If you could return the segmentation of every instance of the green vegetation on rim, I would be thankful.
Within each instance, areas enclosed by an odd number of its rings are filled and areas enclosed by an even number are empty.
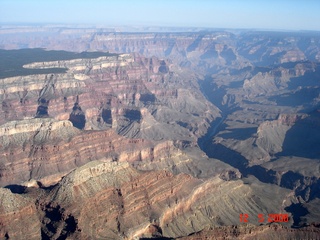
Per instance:
[[[86,52],[78,53],[63,51],[48,51],[44,49],[38,48],[33,49],[9,50],[0,49],[0,79],[11,77],[19,76],[23,76],[35,74],[63,73],[65,73],[67,69],[63,68],[37,69],[29,69],[23,68],[23,65],[34,62],[40,62],[53,61],[64,60],[83,59],[96,58],[104,56],[113,56],[118,54],[105,53],[101,52]]]

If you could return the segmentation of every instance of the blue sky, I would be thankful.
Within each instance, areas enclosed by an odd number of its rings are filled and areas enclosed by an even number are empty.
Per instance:
[[[320,30],[320,0],[130,0],[30,0],[0,0],[0,23],[60,23],[83,24],[103,24],[111,26],[127,25],[160,26],[188,27],[231,28],[247,28],[270,29],[295,30]]]

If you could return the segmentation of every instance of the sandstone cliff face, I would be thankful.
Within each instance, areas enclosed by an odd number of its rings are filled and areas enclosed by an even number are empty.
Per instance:
[[[4,127],[5,134],[1,139],[2,148],[1,177],[2,186],[10,184],[16,184],[33,179],[39,181],[44,185],[51,185],[56,183],[59,178],[71,170],[93,160],[100,159],[104,159],[108,161],[132,162],[136,161],[149,162],[156,162],[163,158],[171,158],[176,157],[184,161],[180,156],[178,148],[174,146],[173,141],[164,141],[158,144],[144,139],[133,139],[125,138],[116,134],[112,129],[101,131],[95,131],[81,132],[72,126],[71,121],[57,121],[50,119],[35,119],[27,121],[29,125],[24,125],[20,122],[7,124]]]
[[[225,31],[207,32],[195,32],[169,33],[165,32],[153,33],[138,33],[114,32],[114,29],[74,29],[70,28],[70,30],[56,28],[55,29],[43,27],[43,29],[37,29],[43,33],[43,35],[30,37],[33,33],[28,33],[27,29],[17,29],[21,36],[17,37],[8,33],[9,29],[2,29],[0,33],[3,36],[0,43],[4,49],[14,49],[21,48],[20,46],[31,48],[43,48],[61,50],[61,49],[78,52],[85,51],[107,51],[121,53],[140,53],[148,57],[155,56],[162,58],[169,58],[184,66],[190,66],[205,70],[212,67],[221,66],[232,63],[236,63],[243,67],[249,65],[241,63],[241,59],[245,58],[259,65],[266,65],[286,63],[303,61],[307,59],[314,61],[320,61],[319,48],[320,42],[319,38],[316,34],[308,33],[290,33],[249,31],[236,34]],[[49,37],[52,31],[56,32],[55,38]],[[26,33],[21,35],[21,31]]]
[[[306,157],[317,158],[312,154],[317,154],[315,147],[319,138],[318,134],[314,132],[316,128],[319,129],[319,115],[317,111],[310,114],[280,114],[276,120],[269,121],[265,121],[259,124],[255,131],[248,135],[248,138],[242,139],[236,139],[236,135],[234,135],[234,139],[225,139],[217,137],[215,141],[220,144],[227,146],[228,148],[240,153],[246,158],[250,164],[258,164],[276,157],[277,155],[284,156],[288,154],[301,157]],[[299,148],[300,149],[295,152],[294,147],[303,145],[304,150]],[[304,144],[299,140],[304,138]],[[249,152],[248,149],[252,149]]]
[[[143,116],[155,111],[156,107],[163,105],[170,108],[179,120],[185,116],[177,117],[184,113],[199,115],[199,121],[190,124],[192,132],[203,134],[207,129],[201,129],[202,124],[195,123],[201,121],[204,112],[206,112],[205,118],[209,123],[215,117],[219,116],[218,109],[204,99],[198,90],[189,88],[196,83],[196,77],[189,77],[189,83],[179,83],[182,76],[175,72],[169,72],[170,64],[164,61],[159,61],[155,59],[147,59],[139,56],[125,55],[110,57],[103,57],[96,59],[61,61],[29,64],[24,67],[31,68],[44,68],[65,67],[69,69],[67,74],[49,75],[45,76],[41,75],[3,79],[7,89],[2,90],[1,98],[3,99],[1,117],[2,122],[36,116],[41,117],[53,117],[60,120],[69,118],[78,128],[93,129],[104,129],[110,126],[123,135],[148,137],[143,135],[142,125],[147,129],[151,124],[143,120]],[[190,96],[191,102],[186,103],[186,95]],[[142,107],[145,114],[141,114]],[[180,127],[177,123],[174,127]],[[23,88],[20,83],[24,82]],[[170,101],[175,103],[170,105]],[[152,119],[152,114],[148,114]]]
[[[319,36],[272,33],[243,32],[235,34],[227,32],[171,33],[112,33],[108,30],[86,29],[60,29],[53,39],[44,33],[30,40],[27,34],[25,39],[5,33],[0,40],[0,46],[11,48],[23,46],[79,51],[100,50],[127,54],[82,59],[32,62],[24,65],[25,70],[31,71],[64,68],[66,72],[21,76],[1,79],[0,98],[0,180],[3,202],[10,207],[0,211],[0,238],[19,238],[24,235],[31,239],[96,239],[110,237],[114,239],[133,239],[147,237],[163,237],[178,238],[184,236],[207,238],[212,235],[234,238],[272,238],[276,232],[297,238],[309,231],[317,237],[317,226],[297,231],[264,222],[261,227],[239,226],[239,213],[249,214],[249,223],[259,225],[257,214],[289,213],[289,222],[282,225],[299,227],[318,220],[319,178],[318,164],[319,152],[319,66]],[[14,225],[16,213],[25,228]],[[25,208],[34,223],[26,223]]]
[[[254,180],[255,184],[251,186],[245,184],[238,177],[233,180],[225,181],[218,177],[207,179],[199,179],[187,174],[181,174],[175,175],[166,170],[150,171],[138,171],[126,162],[93,161],[74,170],[68,174],[50,191],[33,193],[34,187],[25,189],[25,195],[30,203],[30,208],[38,213],[38,218],[34,222],[34,228],[30,228],[28,234],[41,231],[41,237],[54,238],[67,236],[72,239],[99,239],[104,238],[123,239],[135,239],[139,237],[173,237],[186,236],[192,233],[201,231],[205,227],[238,224],[239,212],[245,212],[251,216],[250,221],[255,225],[259,224],[255,217],[260,213],[283,211],[288,203],[282,203],[282,199],[290,192],[281,188],[277,188],[277,196],[273,194],[274,188]],[[14,230],[0,227],[4,231],[11,237]],[[268,194],[265,199],[258,196],[263,192]],[[22,203],[18,202],[20,207]],[[33,229],[37,227],[37,231]]]
[[[1,89],[2,109],[0,114],[1,128],[1,150],[3,158],[1,165],[1,185],[24,182],[33,179],[40,180],[51,175],[58,176],[89,161],[106,158],[122,161],[140,161],[156,159],[172,154],[169,146],[165,155],[155,141],[162,142],[159,146],[167,141],[187,141],[195,145],[198,137],[205,133],[211,121],[219,115],[219,110],[202,96],[194,76],[189,76],[185,82],[181,82],[182,73],[171,71],[169,62],[155,58],[148,59],[139,55],[125,55],[102,57],[95,59],[82,59],[48,62],[42,62],[25,65],[26,68],[48,68],[63,67],[69,70],[64,74],[36,75],[3,79],[6,89]],[[118,135],[137,139],[131,141]]]
[[[272,69],[265,69],[269,71],[265,72],[259,72],[251,78],[244,81],[243,85],[243,89],[247,96],[252,99],[260,95],[272,95],[275,93],[279,94],[279,91],[283,91],[288,88],[292,79],[302,77],[309,72],[314,72],[316,69],[316,65],[311,63],[301,63],[297,64],[292,62],[293,67],[285,68],[281,67]],[[299,84],[304,85],[304,83],[302,82]]]
[[[9,189],[0,188],[0,239],[40,239],[42,234],[40,232],[41,228],[41,224],[38,217],[37,210],[32,200],[25,196],[21,196],[16,194],[11,193]]]

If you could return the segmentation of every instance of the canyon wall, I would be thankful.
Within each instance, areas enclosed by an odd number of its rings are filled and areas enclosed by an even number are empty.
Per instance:
[[[158,158],[157,142],[174,141],[186,141],[195,143],[197,138],[205,133],[211,121],[219,115],[219,110],[202,96],[199,90],[191,90],[189,85],[196,85],[196,79],[191,75],[185,83],[177,82],[181,77],[177,72],[170,72],[170,63],[155,58],[149,59],[136,55],[123,55],[93,59],[81,59],[66,61],[45,62],[28,64],[24,68],[53,68],[62,66],[69,69],[66,74],[37,75],[7,78],[2,80],[6,87],[2,89],[1,133],[1,149],[3,158],[1,172],[1,179],[2,185],[17,183],[33,179],[38,180],[47,176],[63,173],[94,159],[108,158],[131,161]],[[193,117],[186,118],[189,114]],[[171,149],[167,149],[169,155]]]
[[[213,237],[255,239],[287,236],[298,238],[304,234],[313,238],[319,234],[319,153],[319,112],[320,94],[319,81],[320,39],[318,34],[245,31],[155,32],[142,33],[115,32],[111,29],[40,28],[38,29],[18,29],[19,35],[12,34],[13,28],[0,28],[0,47],[4,49],[43,48],[48,50],[35,49],[22,53],[18,66],[9,61],[14,52],[0,50],[9,65],[0,80],[0,202],[0,238],[57,239],[97,239],[102,238],[125,239],[154,238],[152,237],[203,239]],[[271,213],[288,213],[288,222],[281,223],[259,222],[257,216]],[[58,58],[66,53],[47,50],[90,51],[76,54],[73,58]],[[249,224],[239,222],[239,214],[249,214]],[[99,54],[91,51],[104,51]]]

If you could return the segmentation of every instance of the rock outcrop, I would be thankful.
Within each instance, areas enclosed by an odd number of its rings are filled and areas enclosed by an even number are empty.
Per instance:
[[[248,239],[252,240],[259,239],[289,239],[287,238],[296,239],[317,239],[320,234],[318,226],[315,225],[301,229],[291,229],[283,226],[279,224],[269,224],[271,225],[259,226],[246,225],[236,226],[220,227],[212,229],[204,230],[198,233],[192,234],[191,236],[179,238],[179,239],[184,240],[208,239],[212,240],[233,239]]]
[[[187,174],[179,174],[175,175],[171,172],[166,170],[146,171],[138,171],[127,162],[92,161],[72,171],[62,179],[50,190],[45,191],[32,187],[24,189],[25,202],[30,204],[30,209],[39,214],[32,224],[33,228],[26,229],[26,235],[30,235],[41,231],[41,237],[51,238],[68,237],[74,239],[90,239],[109,238],[118,239],[122,238],[131,239],[146,237],[164,237],[175,238],[188,235],[202,230],[206,227],[215,226],[234,225],[239,223],[239,213],[246,213],[251,216],[249,220],[253,225],[259,225],[257,215],[263,213],[283,211],[287,204],[282,202],[282,198],[287,198],[290,202],[290,197],[286,197],[289,191],[280,187],[276,188],[278,195],[274,195],[275,188],[269,185],[261,183],[253,179],[254,184],[250,186],[238,178],[231,181],[225,181],[216,176],[207,180],[197,178]],[[5,226],[0,228],[4,235],[14,236],[14,228],[8,228],[8,224],[4,222]],[[5,189],[1,191],[7,191],[6,197],[23,198],[19,195],[12,194],[9,190]],[[264,191],[264,197],[259,197]],[[20,203],[15,199],[15,204]]]
[[[52,27],[39,27],[40,35],[32,35],[27,27],[19,30],[20,34],[11,34],[13,29],[1,28],[0,47],[8,49],[32,47],[61,50],[86,51],[78,54],[37,49],[19,50],[23,52],[21,59],[16,57],[17,52],[1,50],[1,54],[8,56],[7,68],[0,67],[0,187],[0,239],[91,239],[188,238],[233,238],[246,239],[318,237],[319,233],[319,143],[319,114],[320,92],[319,83],[320,39],[317,34],[305,32],[295,33],[236,31],[223,31],[140,33],[116,32],[111,29],[79,29]],[[269,214],[288,214],[288,221],[276,224],[260,218]]]
[[[170,62],[153,58],[149,59],[138,55],[123,54],[123,55],[101,57],[94,59],[81,59],[45,62],[26,64],[24,68],[68,68],[67,74],[36,75],[7,78],[3,79],[4,87],[0,96],[2,100],[2,109],[0,116],[1,127],[0,150],[3,157],[0,171],[2,187],[8,184],[16,184],[33,179],[37,180],[46,179],[46,184],[53,183],[61,176],[69,171],[90,161],[105,158],[109,158],[115,161],[139,161],[152,160],[171,155],[175,155],[168,146],[166,141],[186,141],[195,146],[198,137],[205,133],[211,121],[219,115],[219,110],[202,96],[194,75],[189,76],[185,82],[180,81],[184,73],[172,72]],[[54,175],[53,182],[49,181],[50,175]],[[158,146],[165,146],[166,153]]]
[[[29,198],[25,196],[12,193],[9,189],[0,188],[0,239],[41,239],[41,224],[38,215],[36,207],[33,201]]]

